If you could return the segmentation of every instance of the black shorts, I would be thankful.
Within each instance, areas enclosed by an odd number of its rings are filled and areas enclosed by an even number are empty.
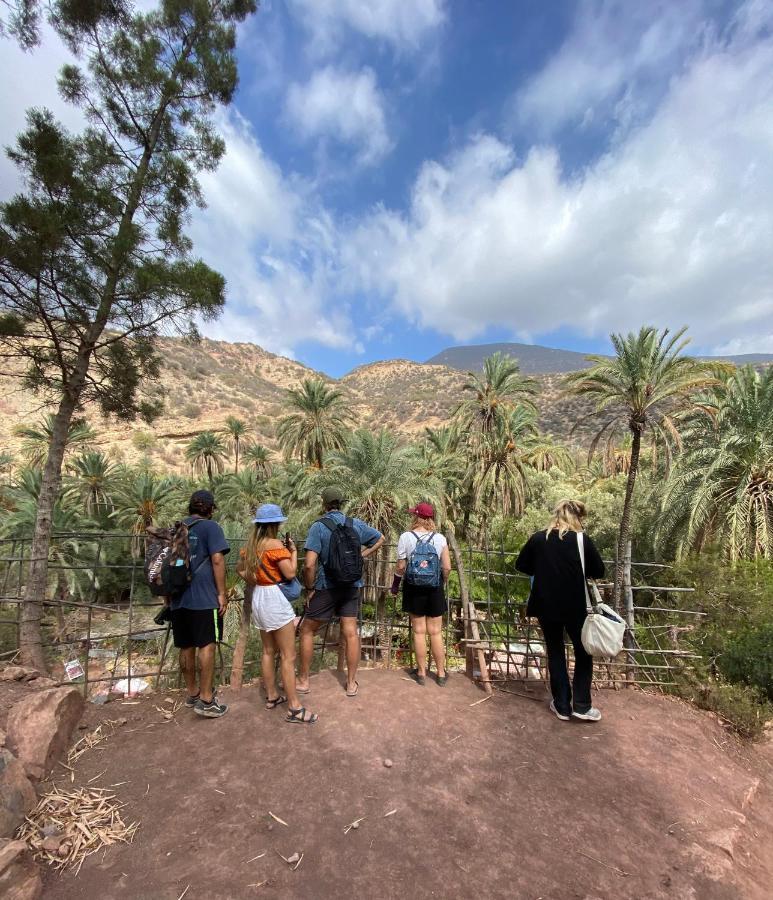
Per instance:
[[[442,584],[436,587],[415,585],[403,581],[402,612],[421,617],[436,617],[444,615],[448,609],[444,589]]]
[[[174,646],[180,649],[201,648],[213,643],[218,643],[222,640],[223,626],[223,618],[217,609],[207,609],[203,610],[182,608],[171,611],[171,620]]]
[[[357,617],[359,612],[361,589],[352,584],[331,586],[325,589],[317,590],[307,605],[305,612],[307,618],[318,621],[328,621],[335,617]]]

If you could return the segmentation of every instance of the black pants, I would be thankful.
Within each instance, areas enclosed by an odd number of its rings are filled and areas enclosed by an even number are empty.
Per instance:
[[[581,641],[582,619],[571,622],[560,622],[538,619],[543,632],[547,654],[551,690],[556,709],[564,715],[570,715],[573,708],[576,712],[586,713],[591,707],[591,691],[593,659],[585,650]],[[575,662],[573,681],[573,693],[569,681],[563,631],[567,632],[573,645]]]

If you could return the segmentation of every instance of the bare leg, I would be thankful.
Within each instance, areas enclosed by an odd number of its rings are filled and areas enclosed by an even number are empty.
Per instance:
[[[445,649],[442,632],[442,616],[426,617],[427,630],[429,636],[431,652],[436,664],[437,676],[441,679],[446,673],[446,668]]]
[[[423,616],[416,616],[412,614],[410,616],[413,633],[414,643],[414,648],[417,665],[417,671],[419,676],[426,676],[427,654],[426,640],[427,628],[427,618]]]
[[[193,697],[198,693],[196,682],[196,649],[192,647],[179,650],[179,663],[181,672],[185,681],[188,696]]]
[[[215,651],[216,644],[214,642],[199,649],[198,657],[199,661],[199,679],[201,700],[205,703],[211,702],[213,697],[213,690]]]
[[[296,657],[295,638],[295,627],[292,622],[271,633],[281,656],[281,669],[284,688],[291,709],[299,709],[304,705],[300,702],[296,689],[295,662]]]
[[[340,623],[341,631],[345,645],[347,665],[347,691],[350,692],[356,690],[356,684],[355,684],[360,655],[360,645],[359,636],[357,632],[357,621],[356,617],[340,617]]]
[[[300,631],[300,657],[299,670],[297,680],[297,687],[301,689],[305,692],[309,687],[309,682],[310,670],[313,654],[313,646],[314,636],[319,628],[324,622],[307,618],[303,621]]]
[[[260,632],[261,636],[262,650],[261,673],[267,700],[273,700],[277,698],[278,692],[276,684],[275,669],[274,661],[277,650],[275,639],[276,632],[268,632],[261,629]]]

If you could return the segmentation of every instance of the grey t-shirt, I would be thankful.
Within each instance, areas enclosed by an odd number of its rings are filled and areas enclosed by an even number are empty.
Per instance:
[[[181,608],[204,610],[218,608],[217,593],[211,559],[211,555],[218,552],[226,554],[231,550],[220,525],[213,521],[195,516],[190,516],[184,520],[189,529],[189,549],[191,570],[193,574],[190,585],[178,601],[171,604],[173,609]]]

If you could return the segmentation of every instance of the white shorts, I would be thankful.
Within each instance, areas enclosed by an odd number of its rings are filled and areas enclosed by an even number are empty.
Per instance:
[[[295,613],[290,603],[285,597],[277,585],[256,585],[253,590],[252,601],[252,622],[258,629],[269,632],[276,631],[295,619]]]

